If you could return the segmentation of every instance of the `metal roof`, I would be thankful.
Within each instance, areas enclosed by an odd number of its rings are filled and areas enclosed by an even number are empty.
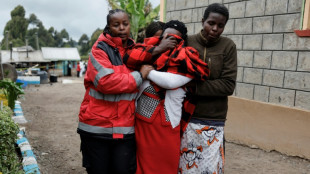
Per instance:
[[[44,59],[41,51],[29,51],[28,54],[28,58],[27,56],[27,52],[21,51],[12,51],[12,60],[11,58],[11,54],[10,50],[1,50],[1,55],[2,63],[21,62],[52,62],[49,60]]]
[[[43,58],[47,60],[53,61],[64,60],[68,60],[77,61],[81,59],[79,54],[77,48],[67,48],[49,47],[42,47],[41,50],[42,50]]]

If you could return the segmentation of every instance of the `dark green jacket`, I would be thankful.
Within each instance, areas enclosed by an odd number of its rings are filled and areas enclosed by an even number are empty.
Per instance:
[[[235,43],[230,39],[222,36],[215,42],[209,42],[199,33],[188,37],[188,46],[193,47],[198,50],[201,59],[208,63],[210,69],[210,73],[209,80],[202,82],[198,82],[196,85],[196,90],[194,96],[197,102],[196,108],[193,117],[197,117],[212,120],[226,120],[227,113],[228,107],[228,96],[233,94],[235,88],[237,72],[237,52]]]

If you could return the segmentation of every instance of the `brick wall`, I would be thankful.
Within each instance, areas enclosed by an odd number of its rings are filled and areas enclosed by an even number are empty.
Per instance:
[[[310,110],[310,37],[299,37],[294,33],[294,29],[299,29],[300,19],[301,14],[302,0],[167,0],[166,9],[166,21],[174,19],[181,20],[187,25],[189,35],[196,33],[202,29],[201,21],[205,8],[212,3],[223,3],[229,10],[230,14],[230,18],[225,28],[224,35],[230,38],[236,43],[238,51],[238,70],[237,85],[234,94],[236,97],[282,105]]]

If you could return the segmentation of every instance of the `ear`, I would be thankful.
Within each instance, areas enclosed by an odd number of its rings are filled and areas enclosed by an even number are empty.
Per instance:
[[[201,22],[202,26],[204,26],[204,23],[205,21],[202,17]]]

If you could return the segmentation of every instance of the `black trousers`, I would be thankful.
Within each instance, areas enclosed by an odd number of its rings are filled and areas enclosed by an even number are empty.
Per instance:
[[[81,148],[83,159],[83,168],[84,166],[89,174],[134,174],[136,170],[136,148],[135,139],[134,135],[126,138],[127,139],[96,138],[86,135],[80,134],[81,140]]]

